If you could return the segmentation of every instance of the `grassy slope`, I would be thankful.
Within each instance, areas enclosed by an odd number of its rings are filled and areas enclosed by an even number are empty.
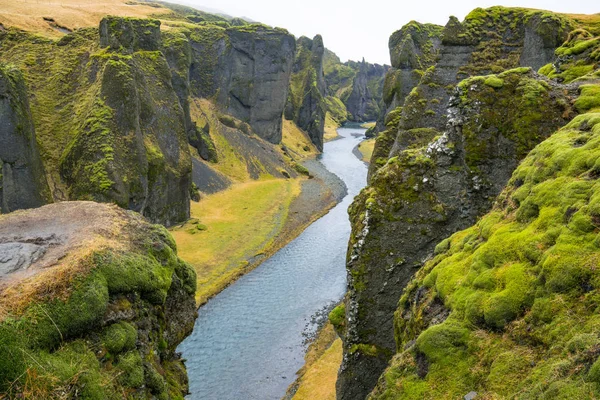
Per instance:
[[[235,183],[226,191],[206,196],[198,203],[192,203],[191,212],[192,219],[186,225],[175,228],[172,233],[178,245],[181,257],[193,265],[198,275],[198,289],[196,297],[200,305],[216,294],[238,277],[257,264],[248,261],[258,254],[269,255],[281,247],[281,243],[275,242],[274,238],[283,233],[290,204],[300,193],[303,177],[289,180],[276,178],[268,174],[264,174],[259,181],[251,181],[243,154],[222,134],[223,126],[218,120],[218,112],[210,101],[202,99],[192,99],[191,104],[192,119],[198,121],[202,118],[210,125],[210,134],[216,146],[219,162],[210,166],[232,179]],[[299,161],[318,153],[308,136],[292,122],[283,120],[283,143],[292,159],[287,158],[289,162]],[[275,151],[282,152],[281,146],[272,146]],[[201,225],[202,231],[196,228],[199,219]]]
[[[335,400],[336,396],[335,383],[336,383],[338,370],[342,360],[342,344],[341,339],[337,338],[334,342],[313,365],[309,367],[300,382],[300,386],[292,400],[310,400],[314,399],[325,400]]]
[[[288,388],[288,392],[284,399],[303,400],[310,400],[314,399],[325,400],[334,400],[336,394],[335,385],[337,378],[337,372],[342,360],[342,345],[341,340],[336,333],[332,324],[328,322],[319,331],[316,337],[309,347],[305,356],[305,364],[297,373],[298,377],[296,381]]]

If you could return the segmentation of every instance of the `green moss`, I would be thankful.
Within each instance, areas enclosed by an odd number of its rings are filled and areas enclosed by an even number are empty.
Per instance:
[[[502,87],[504,85],[504,81],[501,79],[497,77],[492,75],[493,76],[489,76],[484,82],[485,85],[498,89]]]
[[[115,365],[115,369],[117,373],[117,378],[123,386],[131,388],[140,388],[144,383],[144,370],[141,357],[138,351],[130,351],[118,357],[118,361]]]
[[[345,325],[345,305],[346,304],[342,303],[337,306],[330,312],[328,317],[333,326],[339,331],[342,330]]]
[[[115,354],[134,349],[137,338],[137,329],[129,323],[124,321],[113,324],[103,331],[103,342],[105,347],[111,354]]]
[[[292,166],[295,171],[301,174],[306,176],[310,176],[310,173],[308,169],[302,165],[298,163],[293,163]]]
[[[580,95],[575,102],[575,106],[578,111],[582,113],[595,109],[600,108],[600,85],[584,85],[580,87],[581,91]]]

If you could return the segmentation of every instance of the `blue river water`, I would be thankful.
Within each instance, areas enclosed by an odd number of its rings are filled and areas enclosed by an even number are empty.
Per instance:
[[[303,366],[306,347],[306,335],[316,331],[315,315],[343,297],[346,289],[345,255],[350,231],[347,209],[354,197],[366,183],[367,166],[352,153],[353,148],[363,139],[365,130],[360,128],[339,128],[340,139],[327,143],[320,160],[328,170],[340,177],[348,187],[348,195],[326,215],[312,224],[299,236],[255,269],[224,290],[201,308],[193,332],[178,348],[185,358],[190,382],[190,400],[260,400],[281,399],[287,388],[296,378],[295,372]]]

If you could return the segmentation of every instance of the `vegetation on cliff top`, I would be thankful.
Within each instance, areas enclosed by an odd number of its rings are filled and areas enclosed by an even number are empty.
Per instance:
[[[177,345],[193,326],[178,326],[182,330],[177,332],[175,315],[164,316],[168,296],[180,296],[181,313],[190,313],[186,318],[193,325],[194,309],[186,306],[187,297],[192,299],[196,286],[194,271],[177,257],[175,243],[163,226],[150,225],[141,218],[106,206],[99,207],[88,202],[87,207],[95,207],[94,211],[87,210],[86,218],[91,218],[98,213],[105,213],[103,233],[89,231],[92,245],[82,249],[72,248],[60,263],[25,280],[3,287],[1,292],[0,349],[0,392],[11,398],[22,396],[33,399],[80,397],[95,399],[153,395],[159,398],[183,398],[187,384],[180,360],[171,357]],[[138,330],[145,324],[152,324],[154,332],[138,338]],[[53,219],[54,206],[46,206],[47,220]],[[119,234],[119,243],[110,235]],[[43,224],[45,219],[33,223]]]

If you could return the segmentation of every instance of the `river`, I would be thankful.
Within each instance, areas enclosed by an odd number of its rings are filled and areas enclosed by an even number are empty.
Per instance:
[[[296,379],[295,373],[304,363],[307,335],[313,334],[316,329],[315,316],[342,298],[346,289],[345,255],[350,231],[347,209],[354,197],[366,183],[367,166],[352,153],[353,148],[363,139],[365,130],[360,128],[339,128],[338,132],[341,138],[325,144],[320,160],[328,170],[340,177],[348,187],[348,195],[326,215],[312,224],[299,236],[255,269],[238,280],[200,308],[194,331],[178,348],[185,358],[190,382],[191,400],[280,400],[287,388]]]

